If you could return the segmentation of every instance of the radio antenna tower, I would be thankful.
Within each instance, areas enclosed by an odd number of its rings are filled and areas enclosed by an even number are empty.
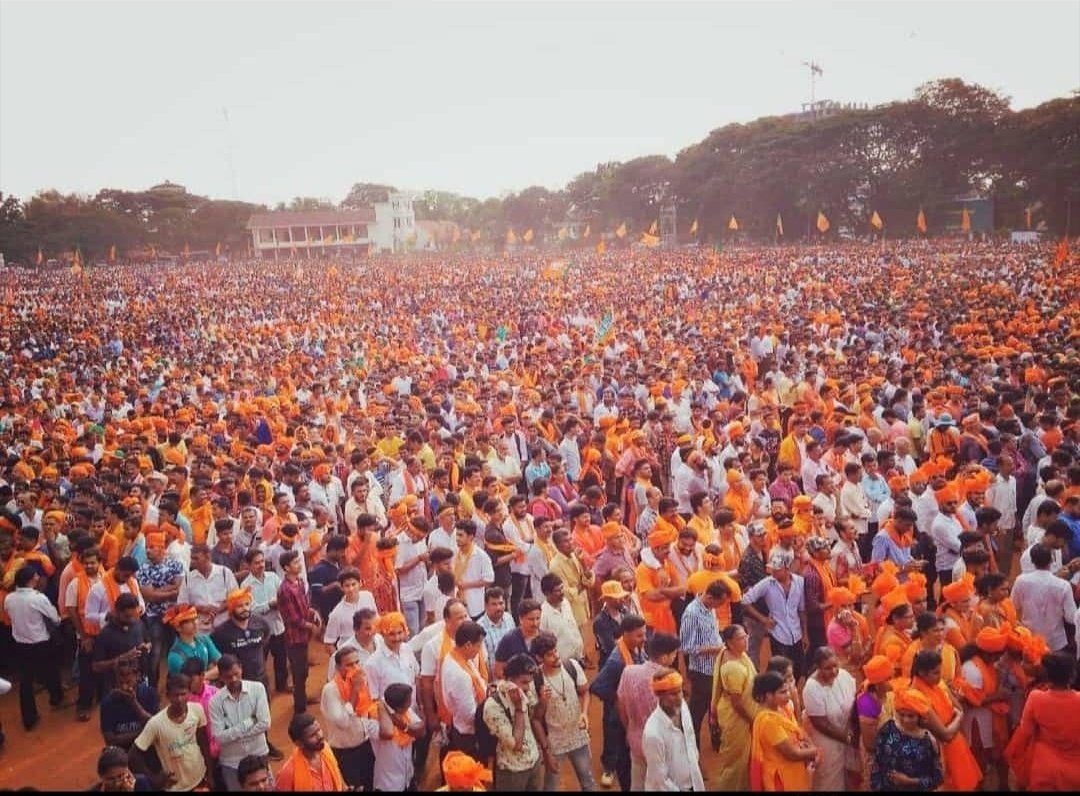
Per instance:
[[[815,60],[803,61],[801,65],[809,69],[810,77],[810,111],[814,111],[816,100],[816,76],[823,76],[823,69]]]

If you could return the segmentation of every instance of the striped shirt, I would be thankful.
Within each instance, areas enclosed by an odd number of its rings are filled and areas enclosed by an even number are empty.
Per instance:
[[[712,676],[717,653],[699,653],[702,648],[718,648],[722,646],[716,614],[714,610],[706,607],[700,598],[696,598],[686,606],[682,616],[680,628],[680,649],[687,655],[689,671]]]

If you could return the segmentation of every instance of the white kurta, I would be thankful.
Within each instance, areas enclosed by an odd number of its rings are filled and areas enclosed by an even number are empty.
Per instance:
[[[807,678],[803,694],[804,709],[807,716],[823,717],[834,727],[848,728],[857,690],[855,680],[846,670],[840,669],[836,678],[830,686],[824,686],[814,677]],[[854,748],[818,732],[808,719],[807,724],[814,745],[823,752],[821,765],[816,768],[813,775],[813,790],[818,791],[841,792],[845,790],[845,770],[849,768],[857,770],[860,764]]]

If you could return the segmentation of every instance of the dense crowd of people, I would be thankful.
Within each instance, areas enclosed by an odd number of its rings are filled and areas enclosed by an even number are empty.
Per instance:
[[[1080,267],[1051,247],[923,240],[883,245],[580,252],[558,263],[538,253],[408,255],[352,263],[256,261],[61,271],[1,271],[0,378],[0,657],[18,697],[21,732],[42,734],[37,685],[62,709],[65,680],[77,683],[72,721],[100,723],[99,790],[555,790],[571,776],[581,790],[974,790],[988,785],[1054,791],[1080,787],[1075,630],[1080,582]],[[271,743],[272,701],[291,702],[287,750]]]

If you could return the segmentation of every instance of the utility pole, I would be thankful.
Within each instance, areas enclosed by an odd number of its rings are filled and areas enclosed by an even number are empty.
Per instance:
[[[816,100],[816,77],[823,75],[823,69],[815,60],[803,61],[801,65],[808,68],[810,75],[810,107],[811,113],[814,113]]]

